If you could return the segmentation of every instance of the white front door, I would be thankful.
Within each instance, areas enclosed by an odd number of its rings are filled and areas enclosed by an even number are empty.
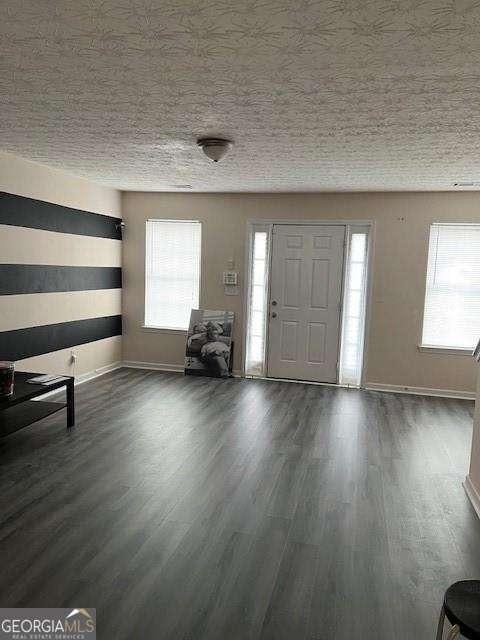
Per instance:
[[[273,377],[322,382],[337,382],[337,366],[339,354],[339,342],[345,226],[301,225],[274,225],[273,232],[271,270],[271,287],[269,305],[268,376]]]

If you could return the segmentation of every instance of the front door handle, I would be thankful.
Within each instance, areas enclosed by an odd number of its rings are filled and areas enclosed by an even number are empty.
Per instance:
[[[271,301],[272,306],[276,306],[277,305],[277,301],[276,300],[272,300],[272,303]]]

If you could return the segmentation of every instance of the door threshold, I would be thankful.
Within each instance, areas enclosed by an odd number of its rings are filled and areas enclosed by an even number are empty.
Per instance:
[[[263,376],[245,375],[245,378],[250,379],[261,380],[265,381],[288,382],[292,383],[313,385],[320,386],[324,386],[340,388],[353,389],[360,389],[361,387],[354,385],[335,383],[313,381],[292,379],[282,378],[278,378]]]

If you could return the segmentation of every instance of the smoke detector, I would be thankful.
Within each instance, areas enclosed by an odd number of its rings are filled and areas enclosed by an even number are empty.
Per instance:
[[[219,162],[226,154],[234,142],[221,138],[201,138],[197,140],[197,145],[201,147],[205,155],[214,162]]]

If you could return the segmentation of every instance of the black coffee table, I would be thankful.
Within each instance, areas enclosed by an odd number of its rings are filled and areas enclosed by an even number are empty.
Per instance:
[[[74,378],[66,375],[64,379],[47,386],[39,384],[26,383],[29,379],[43,374],[15,371],[14,388],[14,394],[6,398],[0,396],[0,437],[8,435],[62,409],[67,408],[67,428],[73,427],[75,423],[74,384]],[[34,399],[45,394],[66,386],[66,402],[56,402]]]

